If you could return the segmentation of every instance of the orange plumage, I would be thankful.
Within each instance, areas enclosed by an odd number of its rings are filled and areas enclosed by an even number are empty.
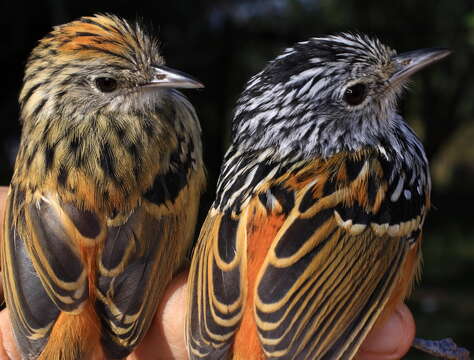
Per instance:
[[[257,278],[266,255],[272,244],[273,240],[285,219],[283,215],[279,214],[267,214],[265,209],[260,202],[253,203],[254,209],[249,211],[253,214],[251,221],[248,225],[247,252],[247,286],[248,292],[245,301],[245,305],[240,326],[235,336],[233,347],[234,358],[243,360],[246,359],[265,359],[256,330],[253,305],[254,290],[257,282]]]

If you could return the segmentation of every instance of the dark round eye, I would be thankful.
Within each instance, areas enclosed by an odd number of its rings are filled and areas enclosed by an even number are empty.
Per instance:
[[[345,90],[343,98],[345,102],[352,106],[354,106],[358,105],[362,103],[366,97],[367,93],[366,85],[361,83],[360,83],[352,85]]]
[[[106,93],[113,92],[117,87],[117,82],[115,79],[108,77],[99,77],[95,79],[95,83],[98,89],[102,92]]]

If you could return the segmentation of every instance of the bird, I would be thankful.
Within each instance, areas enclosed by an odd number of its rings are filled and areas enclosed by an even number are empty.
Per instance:
[[[19,98],[22,133],[7,201],[1,258],[6,304],[9,311],[14,335],[23,358],[46,360],[74,360],[95,358],[122,359],[132,352],[147,331],[164,290],[172,277],[185,263],[192,241],[201,192],[205,184],[205,173],[202,156],[201,130],[196,110],[178,88],[203,88],[202,83],[188,75],[165,65],[157,40],[139,23],[134,23],[110,14],[94,14],[57,26],[38,43],[29,57]]]
[[[193,255],[189,278],[186,320],[186,341],[190,359],[278,360],[289,359],[353,359],[370,330],[393,312],[395,307],[408,296],[420,270],[422,228],[430,205],[431,184],[428,161],[422,143],[398,112],[397,103],[411,75],[447,56],[451,52],[440,47],[398,53],[374,37],[359,33],[339,33],[332,35],[314,37],[288,48],[248,81],[236,105],[232,125],[231,143],[224,157],[217,185],[216,195],[201,230]]]

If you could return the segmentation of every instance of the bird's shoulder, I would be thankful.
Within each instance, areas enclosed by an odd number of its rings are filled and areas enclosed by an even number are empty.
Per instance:
[[[281,214],[298,217],[327,212],[334,216],[340,226],[357,234],[369,227],[378,237],[387,233],[393,236],[407,236],[422,226],[426,213],[430,206],[430,184],[423,180],[425,168],[420,169],[388,149],[381,147],[375,148],[368,148],[353,152],[342,152],[327,158],[315,158],[289,162],[260,161],[258,157],[263,155],[253,154],[253,158],[227,156],[218,186],[218,195],[214,206],[215,212],[239,214],[248,207],[260,207],[268,217]]]

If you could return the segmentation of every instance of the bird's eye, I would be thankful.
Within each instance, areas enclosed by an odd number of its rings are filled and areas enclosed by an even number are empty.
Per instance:
[[[367,93],[366,89],[366,85],[361,83],[359,83],[351,86],[346,89],[343,96],[344,101],[348,104],[352,106],[354,106],[358,105],[362,103],[366,97]]]
[[[95,83],[97,87],[101,92],[105,93],[109,93],[114,91],[117,87],[117,82],[118,81],[113,78],[107,77],[99,77],[95,79]]]

